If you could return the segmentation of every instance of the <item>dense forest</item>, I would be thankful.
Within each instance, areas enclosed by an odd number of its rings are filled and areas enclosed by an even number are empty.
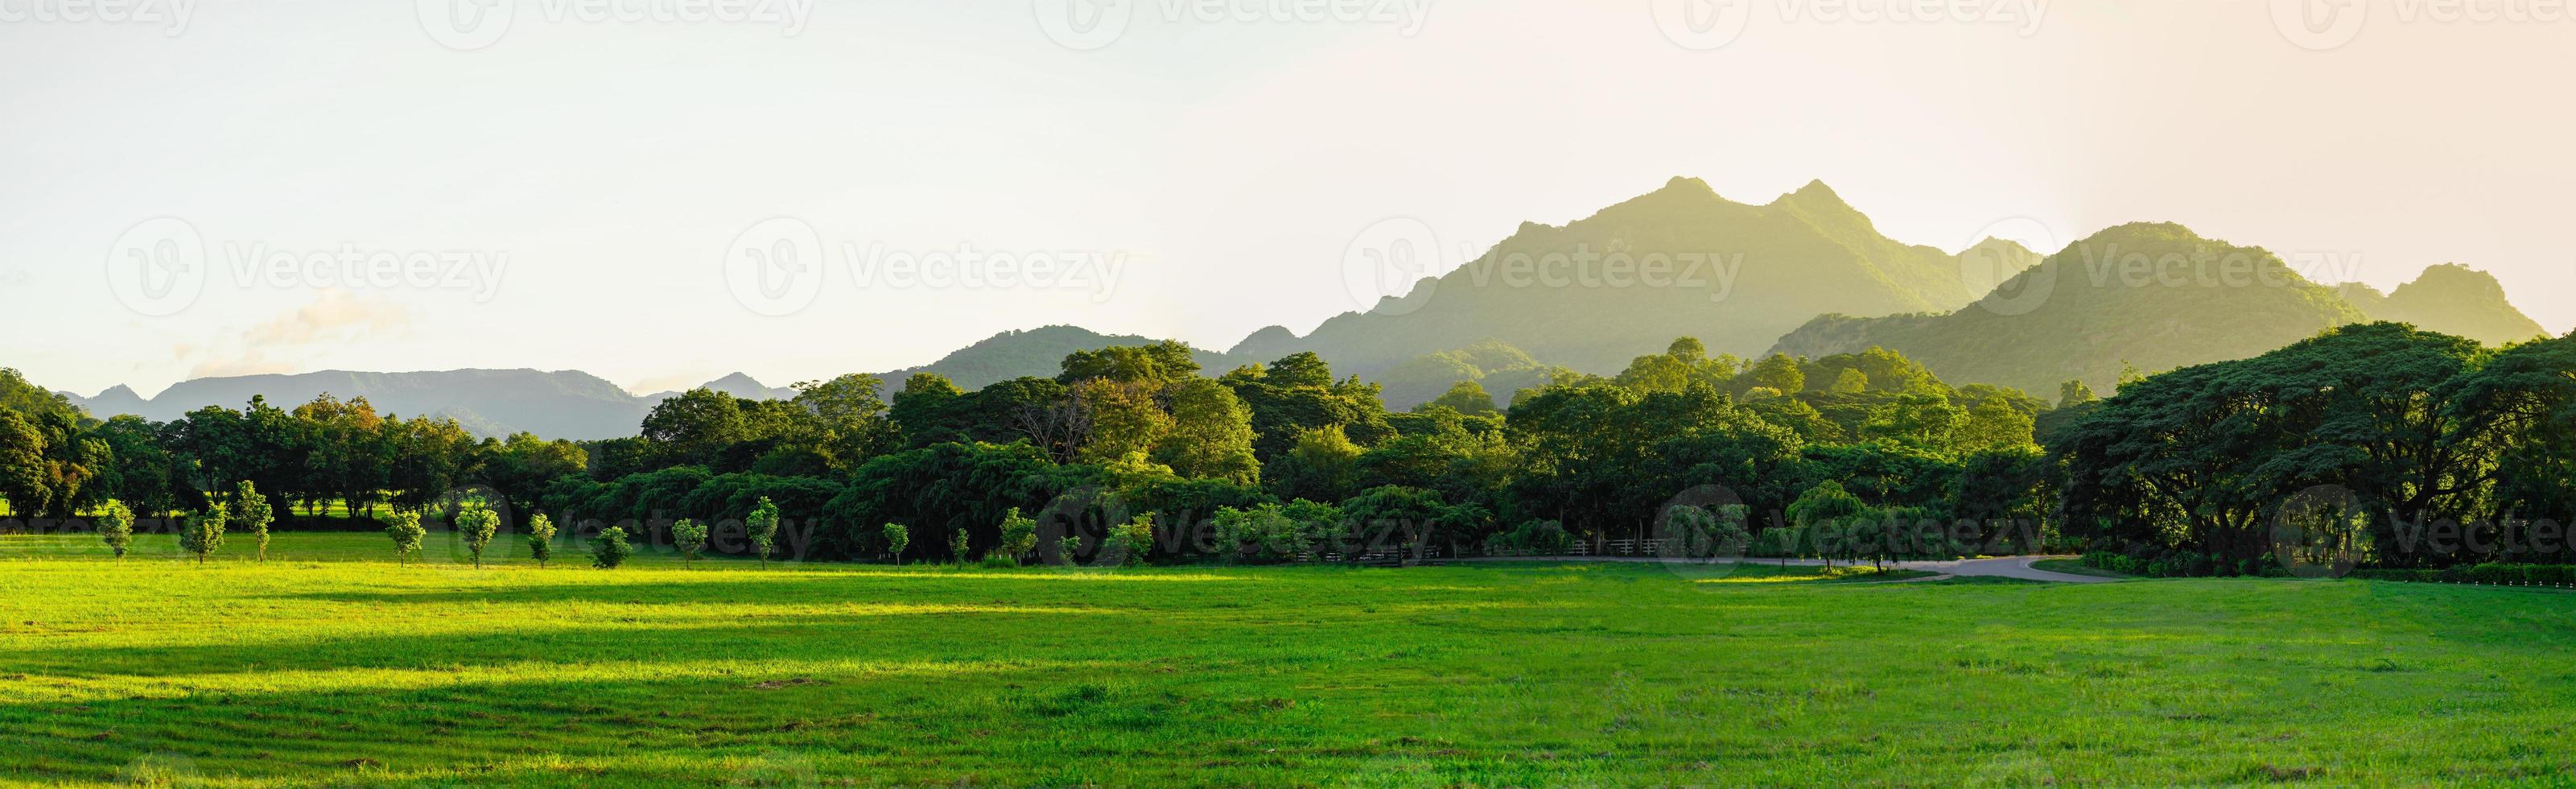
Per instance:
[[[1828,557],[1855,561],[2053,550],[2120,557],[2123,566],[2174,574],[2268,573],[2308,564],[2425,568],[2492,562],[2563,562],[2576,507],[2576,335],[2497,348],[2396,323],[2352,324],[2253,358],[2123,376],[2109,398],[2070,380],[2050,402],[2013,388],[1947,384],[1917,362],[1883,349],[1813,358],[1716,356],[1688,337],[1604,377],[1556,369],[1502,401],[1468,381],[1405,413],[1385,410],[1379,389],[1302,352],[1209,376],[1189,348],[1173,341],[1071,352],[1054,378],[1020,377],[968,390],[935,373],[913,373],[888,398],[872,375],[798,384],[792,398],[761,401],[701,388],[660,402],[631,437],[575,443],[523,434],[477,440],[452,420],[379,414],[365,399],[207,406],[165,423],[125,415],[100,421],[10,371],[0,375],[0,488],[18,528],[65,527],[112,501],[148,517],[215,509],[247,485],[278,505],[284,528],[364,528],[395,512],[441,516],[468,499],[502,512],[506,529],[539,512],[580,536],[613,526],[661,540],[679,518],[735,530],[766,499],[785,517],[788,549],[804,559],[960,558],[997,554],[1028,562],[1096,559],[1111,546],[1128,562],[1339,560],[1587,552]],[[1041,540],[1005,530],[1034,520]]]

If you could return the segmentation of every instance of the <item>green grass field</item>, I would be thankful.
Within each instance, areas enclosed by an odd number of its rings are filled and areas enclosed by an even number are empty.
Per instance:
[[[434,533],[428,566],[396,567],[374,535],[282,534],[261,565],[238,539],[204,568],[179,560],[164,535],[113,561],[71,537],[0,537],[0,780],[46,785],[134,780],[184,785],[441,784],[1077,784],[1546,785],[1861,783],[1880,784],[2576,783],[2576,596],[2434,585],[2258,580],[2134,581],[2093,585],[1897,583],[1815,579],[1812,569],[1500,564],[1361,570],[1327,567],[1089,570],[678,563],[655,555],[617,571],[501,560],[480,571],[451,562]]]

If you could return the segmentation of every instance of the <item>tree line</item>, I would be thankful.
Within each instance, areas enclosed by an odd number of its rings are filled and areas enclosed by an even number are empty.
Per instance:
[[[701,388],[661,402],[631,437],[591,442],[472,438],[451,419],[378,417],[363,400],[201,409],[178,421],[92,420],[20,380],[0,393],[0,493],[18,513],[72,514],[115,501],[140,511],[202,511],[229,503],[243,482],[309,514],[341,501],[356,518],[428,512],[471,488],[516,529],[540,513],[573,532],[668,540],[675,523],[738,529],[765,503],[797,525],[805,558],[1182,561],[1626,550],[1876,559],[2082,548],[2194,572],[2278,570],[2283,557],[2391,566],[2436,566],[2538,555],[2509,548],[2565,541],[2576,461],[2576,338],[2494,349],[2396,324],[2352,325],[2254,359],[2128,376],[2107,400],[2071,381],[2052,403],[2011,388],[1947,385],[1920,365],[1884,349],[1812,359],[1712,356],[1687,337],[1609,377],[1565,372],[1502,403],[1470,381],[1407,413],[1383,409],[1376,385],[1336,374],[1311,352],[1207,376],[1178,342],[1071,353],[1053,378],[1015,378],[968,392],[936,374],[915,374],[888,395],[870,375],[799,384],[788,400],[748,400]]]

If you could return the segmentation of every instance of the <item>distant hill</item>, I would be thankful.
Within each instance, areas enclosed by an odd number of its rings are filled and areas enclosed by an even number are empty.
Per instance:
[[[1365,312],[1333,317],[1303,338],[1275,326],[1254,333],[1231,351],[1238,357],[1269,358],[1300,350],[1316,351],[1343,372],[1373,377],[1426,355],[1495,339],[1535,358],[1593,373],[1616,372],[1643,348],[1657,348],[1682,335],[1701,338],[1712,353],[1755,354],[1818,314],[1880,315],[1948,310],[1967,304],[2000,277],[1990,270],[1973,277],[1962,272],[1971,262],[1930,247],[1904,245],[1879,234],[1871,221],[1819,182],[1761,206],[1726,201],[1698,179],[1676,178],[1657,191],[1615,205],[1563,227],[1529,223],[1480,258]],[[2007,241],[1980,243],[1978,265],[2006,264],[2006,276],[2036,262],[2037,256]],[[1675,261],[1658,281],[1639,274],[1650,255]]]
[[[925,372],[942,375],[963,389],[973,390],[1002,381],[1025,377],[1053,377],[1060,373],[1062,360],[1071,353],[1115,346],[1148,345],[1162,340],[1134,335],[1107,335],[1070,325],[1054,325],[1023,331],[1006,331],[949,354],[930,364],[883,373],[879,375],[889,397],[910,375]],[[1203,374],[1214,377],[1250,361],[1269,361],[1277,356],[1238,359],[1221,352],[1194,349],[1193,356],[1201,365]]]
[[[1435,352],[1399,364],[1370,379],[1382,386],[1382,399],[1389,410],[1403,411],[1438,397],[1459,381],[1479,382],[1499,404],[1509,404],[1516,391],[1545,385],[1560,367],[1542,364],[1524,351],[1498,340],[1488,340],[1461,348]]]
[[[2105,392],[2115,383],[2124,362],[2149,372],[2208,362],[2253,357],[2342,324],[2366,321],[2370,316],[2330,289],[2305,280],[2266,250],[2204,238],[2179,225],[2142,223],[2111,228],[2078,242],[2010,280],[1975,305],[1947,313],[1862,318],[1836,314],[1820,316],[1779,339],[1774,351],[1813,358],[1883,346],[1922,363],[1953,384],[1983,383],[2013,387],[2052,398],[2061,382],[2078,378]],[[2177,260],[2176,277],[2141,276],[2128,266]]]
[[[636,435],[643,417],[669,392],[640,398],[605,380],[581,371],[473,370],[379,373],[328,371],[288,375],[261,375],[196,379],[179,383],[148,400],[122,385],[93,396],[68,398],[100,419],[128,413],[157,421],[171,421],[210,404],[239,409],[256,394],[287,410],[327,393],[344,400],[364,396],[381,414],[453,418],[477,437],[498,437],[525,430],[547,438],[586,440]],[[792,390],[770,389],[742,374],[710,382],[707,387],[746,397],[792,396]]]
[[[2343,295],[2372,319],[2415,324],[2418,328],[2473,339],[2493,347],[2549,335],[2545,329],[2510,303],[2501,284],[2491,275],[2457,263],[2430,266],[2417,279],[2384,296],[2365,285],[2344,286]]]

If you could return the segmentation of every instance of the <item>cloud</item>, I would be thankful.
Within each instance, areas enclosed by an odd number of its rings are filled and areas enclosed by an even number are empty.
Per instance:
[[[180,342],[173,350],[174,360],[194,360],[187,377],[192,378],[298,373],[306,352],[316,346],[346,344],[373,337],[398,334],[408,330],[415,319],[411,309],[388,300],[362,297],[343,291],[326,291],[311,303],[257,324],[244,334],[238,348],[206,347]]]
[[[387,300],[362,298],[345,291],[326,291],[312,303],[298,309],[294,313],[269,320],[253,328],[244,338],[255,350],[286,345],[303,345],[324,342],[343,342],[377,333],[392,333],[408,328],[412,321],[412,314],[408,307]]]

